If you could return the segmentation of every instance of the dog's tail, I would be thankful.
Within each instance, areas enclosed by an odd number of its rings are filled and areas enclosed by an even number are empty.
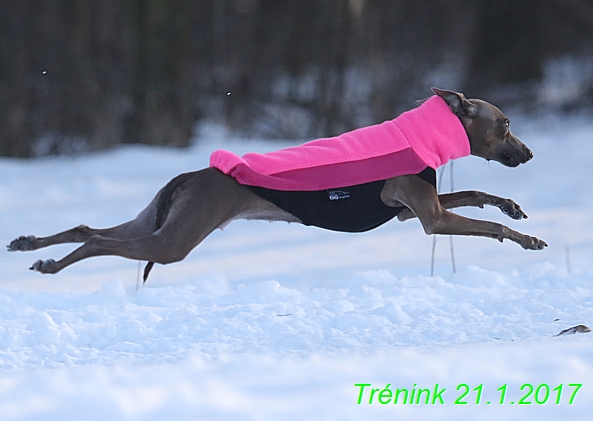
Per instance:
[[[171,205],[173,192],[196,174],[195,172],[181,174],[172,179],[162,190],[157,200],[156,208],[155,227],[155,231],[162,227],[168,215],[169,209]],[[149,261],[144,270],[143,279],[143,283],[145,283],[154,264],[154,262]]]

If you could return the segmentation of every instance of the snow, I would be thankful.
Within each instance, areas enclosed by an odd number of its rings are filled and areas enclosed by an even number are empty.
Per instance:
[[[116,257],[93,258],[73,265],[57,275],[42,275],[26,270],[35,259],[60,258],[76,246],[64,245],[27,253],[0,252],[0,420],[331,420],[388,419],[449,420],[590,419],[593,401],[593,334],[556,335],[562,330],[580,324],[593,326],[593,186],[587,174],[593,155],[593,121],[583,116],[514,119],[513,130],[536,153],[533,161],[512,170],[471,157],[454,162],[455,190],[478,189],[516,200],[530,217],[526,221],[512,221],[495,209],[462,209],[461,214],[498,221],[547,241],[551,247],[539,252],[525,251],[513,243],[481,238],[454,238],[457,273],[452,274],[448,237],[438,237],[434,277],[429,276],[432,238],[424,235],[418,221],[392,222],[365,234],[340,234],[292,224],[238,221],[211,235],[181,263],[155,267],[146,285],[137,287],[139,264]],[[236,141],[214,127],[205,127],[197,144],[188,151],[132,146],[86,156],[45,158],[28,161],[0,158],[0,232],[5,245],[21,234],[49,235],[82,223],[98,227],[114,225],[134,217],[172,176],[206,166],[210,152],[222,147],[238,152],[274,150],[288,142]],[[394,404],[368,403],[370,389],[383,389],[389,384],[391,389],[445,388],[444,404]],[[559,405],[554,390],[545,404],[538,404],[533,393],[527,406],[517,404],[530,388],[542,392],[564,385]],[[465,385],[471,389],[463,405],[455,405]],[[354,384],[371,384],[358,405],[359,388]],[[570,405],[571,384],[583,384]],[[500,388],[507,384],[507,397],[502,406]],[[442,189],[446,192],[451,184],[446,170]],[[480,405],[473,389],[483,386]]]

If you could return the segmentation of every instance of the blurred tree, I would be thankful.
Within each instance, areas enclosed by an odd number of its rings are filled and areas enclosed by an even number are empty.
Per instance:
[[[4,0],[0,2],[0,155],[20,157],[101,149],[120,143],[188,146],[198,118],[216,119],[243,134],[276,137],[312,137],[333,135],[352,128],[385,120],[414,105],[413,100],[428,96],[430,84],[467,91],[470,95],[487,95],[507,84],[519,84],[523,96],[528,96],[528,85],[541,79],[549,58],[570,54],[593,54],[593,3],[583,0],[424,0],[56,0]],[[588,88],[593,90],[593,75]]]
[[[125,120],[123,141],[127,143],[167,144],[173,146],[188,146],[196,119],[196,108],[192,69],[193,56],[191,49],[191,32],[192,2],[181,0],[135,0],[131,2],[132,14],[132,26],[134,45],[131,52],[133,60],[130,84],[131,107]]]
[[[543,14],[534,12],[541,4],[543,0],[524,0],[520,1],[506,0],[500,0],[489,4],[483,3],[479,23],[481,30],[476,34],[469,72],[469,79],[472,89],[476,90],[489,85],[507,82],[519,82],[538,79],[542,77],[542,62],[545,52]]]
[[[189,28],[192,16],[192,1],[140,0],[118,1],[64,0],[26,1],[13,0],[0,2],[1,27],[0,32],[0,155],[22,156],[77,152],[104,148],[122,142],[184,146],[189,144],[196,118],[195,92],[192,73],[191,34]]]

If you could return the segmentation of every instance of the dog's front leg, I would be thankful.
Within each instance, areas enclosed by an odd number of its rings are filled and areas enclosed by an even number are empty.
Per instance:
[[[462,191],[458,192],[438,195],[439,202],[444,209],[451,209],[461,207],[477,207],[482,208],[486,205],[498,207],[504,214],[516,220],[527,219],[527,215],[523,211],[519,205],[512,200],[503,198],[478,191]],[[416,216],[410,209],[406,209],[397,216],[400,221],[405,221]]]
[[[435,188],[431,185],[418,177],[412,175],[397,177],[390,180],[393,198],[408,207],[419,219],[426,233],[431,234],[466,235],[489,237],[497,239],[502,242],[505,238],[517,243],[526,249],[540,250],[547,246],[545,242],[534,237],[517,232],[501,224],[488,221],[475,220],[451,213],[442,206]]]

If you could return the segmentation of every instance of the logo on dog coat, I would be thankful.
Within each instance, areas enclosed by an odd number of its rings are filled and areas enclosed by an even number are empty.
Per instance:
[[[328,190],[327,192],[330,200],[338,200],[347,199],[350,197],[350,193],[348,191],[334,190]]]

